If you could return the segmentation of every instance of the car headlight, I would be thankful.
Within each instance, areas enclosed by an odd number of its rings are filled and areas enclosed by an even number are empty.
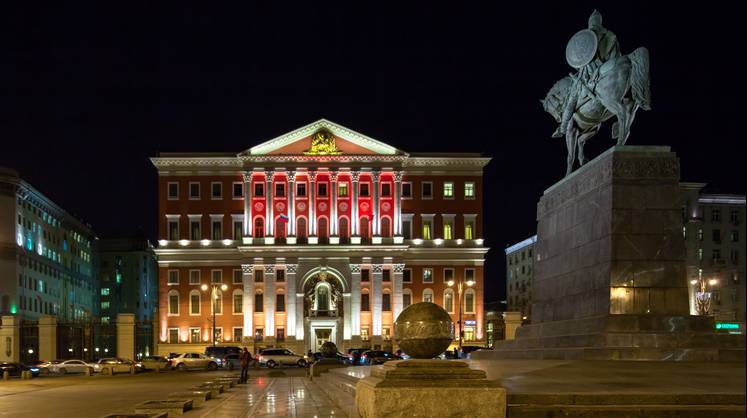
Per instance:
[[[39,368],[37,368],[33,367],[35,368],[30,368],[30,371],[33,372],[38,372],[39,370]]]

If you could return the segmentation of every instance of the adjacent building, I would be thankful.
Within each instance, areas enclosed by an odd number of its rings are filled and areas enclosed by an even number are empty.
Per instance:
[[[534,260],[534,246],[537,240],[537,236],[535,235],[515,244],[511,245],[504,250],[506,257],[507,299],[507,312],[521,312],[522,321],[531,321],[532,288],[532,284]]]
[[[687,249],[687,278],[690,284],[690,305],[692,314],[699,314],[696,298],[697,294],[703,290],[710,294],[707,309],[709,314],[714,315],[717,323],[728,323],[730,328],[737,326],[744,332],[746,296],[745,281],[745,195],[717,194],[704,193],[705,183],[681,183],[681,199],[683,223],[683,232]]]
[[[203,346],[214,343],[242,343],[256,348],[280,344],[300,351],[317,350],[324,341],[334,341],[339,347],[392,345],[394,318],[409,305],[426,300],[443,306],[457,322],[461,310],[463,336],[471,344],[483,344],[483,268],[486,251],[482,233],[483,168],[490,160],[477,154],[411,154],[323,119],[238,153],[168,153],[151,159],[159,173],[159,290],[160,352],[183,351],[185,345]]]
[[[98,286],[93,249],[96,238],[90,226],[71,215],[19,176],[15,170],[0,167],[0,310],[3,315],[15,315],[19,320],[34,321],[43,315],[56,315],[58,322],[83,322],[91,320],[97,314],[98,300]]]

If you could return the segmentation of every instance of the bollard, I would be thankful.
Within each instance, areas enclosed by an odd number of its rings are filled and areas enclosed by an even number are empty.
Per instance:
[[[24,370],[23,372],[22,370],[21,376],[22,380],[27,380],[31,379],[31,372],[26,370]]]
[[[156,364],[155,371],[156,373],[160,373],[161,369],[160,371],[160,365]]]
[[[3,379],[4,381],[8,381],[10,377],[9,371],[5,370],[4,372],[3,370]]]
[[[90,368],[86,368],[85,373],[86,376],[92,376],[93,374],[92,368],[88,367]]]
[[[135,374],[135,367],[136,366],[132,365],[130,367],[130,374],[133,375]]]

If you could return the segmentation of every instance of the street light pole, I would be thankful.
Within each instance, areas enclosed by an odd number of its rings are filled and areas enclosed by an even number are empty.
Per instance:
[[[463,286],[465,283],[469,287],[473,286],[476,283],[472,280],[468,280],[465,282],[461,279],[456,283],[457,285],[458,309],[458,329],[459,333],[458,348],[460,354],[462,350],[463,336],[462,311],[462,298]],[[453,287],[455,283],[455,280],[450,280],[446,283],[449,287]]]
[[[212,318],[212,341],[214,348],[217,344],[216,337],[216,316],[217,294],[218,284],[211,284],[211,296]],[[200,287],[203,291],[207,291],[208,287],[208,284],[204,284]],[[223,291],[227,290],[227,286],[224,284],[219,287]]]

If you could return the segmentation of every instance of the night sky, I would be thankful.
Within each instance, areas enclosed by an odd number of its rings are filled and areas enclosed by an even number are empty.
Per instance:
[[[485,173],[485,235],[492,250],[488,256],[486,301],[502,299],[505,289],[505,264],[502,249],[535,233],[536,204],[542,192],[565,173],[565,142],[549,138],[557,125],[538,103],[555,81],[572,71],[563,57],[568,37],[586,26],[588,16],[596,6],[603,14],[605,26],[617,34],[623,54],[645,45],[651,53],[652,112],[638,111],[628,145],[671,145],[681,160],[682,180],[707,182],[711,192],[745,193],[746,3],[735,1],[660,5],[653,2],[540,2],[521,1],[470,7],[453,2],[444,8],[400,2],[390,9],[379,2],[353,9],[304,2],[300,7],[281,1],[243,9],[176,8],[153,2],[74,8],[63,7],[3,10],[0,79],[0,164],[18,169],[23,177],[64,208],[90,223],[101,238],[128,235],[139,229],[155,241],[157,221],[156,171],[147,158],[163,151],[221,151],[238,152],[323,117],[409,152],[480,152],[493,158]],[[608,125],[586,145],[592,158],[613,144]]]

